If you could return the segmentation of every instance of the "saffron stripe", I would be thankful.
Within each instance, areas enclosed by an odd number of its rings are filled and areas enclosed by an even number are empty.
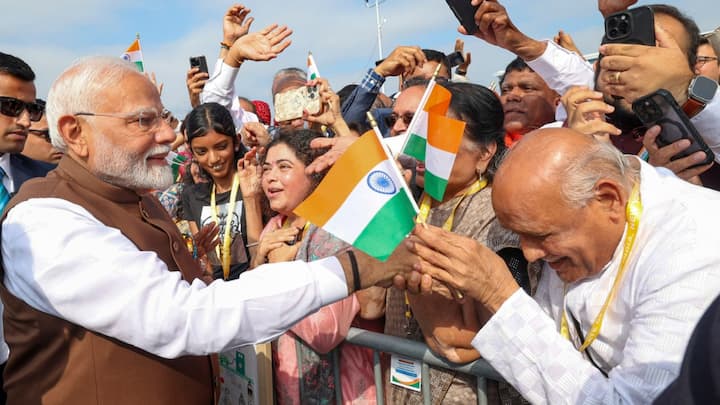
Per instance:
[[[386,156],[372,129],[359,138],[335,163],[316,190],[302,203],[293,211],[298,215],[304,218],[314,218],[313,222],[318,226],[323,227],[344,202],[358,183],[366,176],[368,172],[380,162],[386,160]]]
[[[465,126],[465,122],[447,117],[434,114],[429,114],[428,121],[428,130],[427,134],[428,142],[434,147],[454,154],[458,151],[464,132]]]

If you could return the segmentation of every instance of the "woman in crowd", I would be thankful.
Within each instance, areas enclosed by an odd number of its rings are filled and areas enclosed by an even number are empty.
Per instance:
[[[237,138],[234,123],[228,110],[216,103],[206,103],[198,106],[189,113],[186,119],[186,128],[187,140],[194,159],[208,178],[209,182],[190,185],[183,189],[181,201],[183,218],[189,222],[192,233],[196,234],[201,227],[214,223],[218,226],[219,244],[208,253],[212,268],[213,278],[234,279],[250,266],[250,251],[247,246],[257,241],[262,228],[261,209],[262,194],[258,181],[253,181],[252,168],[244,169],[245,159],[240,159],[241,146]],[[245,157],[251,158],[254,151]]]
[[[493,92],[483,86],[467,83],[442,83],[453,94],[447,116],[466,122],[465,132],[442,201],[435,201],[424,193],[420,199],[420,220],[475,239],[496,251],[519,248],[519,237],[499,225],[494,213],[491,200],[492,177],[505,150],[503,124],[504,118],[503,109],[499,99]],[[452,361],[462,363],[477,359],[480,355],[471,347],[470,342],[479,328],[478,317],[473,301],[461,304],[436,294],[419,296],[407,295],[401,291],[392,288],[388,290],[385,333],[415,340],[425,340],[431,349]],[[433,404],[465,404],[477,402],[475,378],[448,370],[431,368],[430,381],[432,393]],[[420,393],[388,385],[388,403],[419,404],[423,401]],[[521,396],[504,385],[499,392],[503,404],[523,401]],[[419,187],[424,187],[424,166],[418,165],[416,172],[416,182]],[[521,283],[527,285],[527,266],[523,265],[517,277]]]
[[[384,289],[375,288],[358,292],[343,300],[322,308],[316,313],[306,318],[277,340],[273,349],[276,396],[278,404],[335,403],[336,376],[339,372],[343,403],[374,403],[376,395],[372,370],[372,352],[366,349],[342,343],[350,326],[363,322],[362,327],[383,330],[371,321],[361,321],[360,317],[375,318],[381,317],[384,303]],[[305,167],[324,151],[310,149],[310,140],[323,135],[310,130],[284,130],[268,145],[262,168],[262,186],[271,208],[278,214],[268,222],[261,236],[257,253],[253,260],[253,265],[294,259],[310,261],[333,255],[350,247],[346,244],[294,214],[293,210],[313,191],[322,178],[320,174],[309,175],[305,174]],[[339,370],[334,370],[332,350],[339,350]]]

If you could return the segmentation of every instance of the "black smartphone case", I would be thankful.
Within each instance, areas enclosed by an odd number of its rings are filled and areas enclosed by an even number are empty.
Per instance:
[[[633,44],[651,46],[656,46],[655,30],[654,23],[654,15],[652,9],[646,6],[640,6],[623,11],[611,14],[605,20],[605,34],[602,41],[603,44],[610,43],[616,43]]]
[[[472,35],[478,31],[478,27],[475,22],[474,17],[479,6],[471,6],[471,0],[446,0],[446,2],[468,34]]]
[[[632,105],[633,110],[643,124],[648,128],[654,125],[659,125],[662,129],[656,140],[658,146],[663,147],[671,144],[681,139],[687,139],[691,141],[691,145],[687,149],[672,157],[671,160],[680,159],[701,150],[706,153],[706,159],[694,167],[712,163],[716,157],[704,141],[690,120],[674,99],[671,93],[663,88],[655,92],[638,99]]]

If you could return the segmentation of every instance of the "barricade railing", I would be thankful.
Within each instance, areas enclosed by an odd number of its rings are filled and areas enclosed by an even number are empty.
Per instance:
[[[424,343],[351,327],[345,341],[360,346],[373,350],[374,376],[377,393],[377,405],[384,405],[384,388],[381,362],[380,357],[381,352],[395,354],[422,362],[421,389],[424,404],[429,405],[431,401],[429,366],[433,366],[457,371],[467,374],[474,375],[477,379],[477,392],[478,404],[487,405],[487,379],[498,381],[505,381],[484,359],[465,364],[458,364],[452,363],[435,355]],[[336,395],[340,404],[341,397],[339,382],[336,386]],[[335,370],[339,370],[340,366],[338,356],[334,355]],[[335,377],[339,381],[339,371]]]

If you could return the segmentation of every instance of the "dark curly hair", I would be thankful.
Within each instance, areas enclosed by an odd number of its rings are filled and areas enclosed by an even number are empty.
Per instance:
[[[292,129],[281,129],[279,133],[266,147],[266,152],[275,146],[280,145],[286,145],[305,166],[309,165],[312,161],[326,152],[328,148],[311,148],[310,143],[314,138],[325,137],[319,132],[308,129]],[[310,177],[314,189],[325,176],[325,172],[320,173],[313,173]],[[262,156],[262,162],[264,165],[267,152]]]

